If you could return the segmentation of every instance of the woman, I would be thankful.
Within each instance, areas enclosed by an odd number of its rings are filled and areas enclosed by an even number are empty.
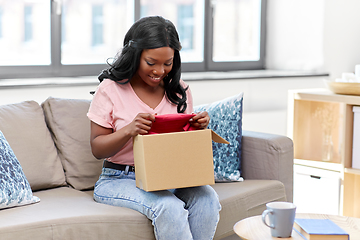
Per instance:
[[[156,239],[177,239],[181,240],[194,239],[212,239],[214,235],[219,218],[220,205],[216,192],[209,186],[205,186],[150,192],[146,192],[136,187],[135,180],[132,138],[139,134],[147,134],[157,114],[186,113],[192,113],[193,109],[191,92],[184,82],[180,80],[181,64],[179,52],[181,48],[177,31],[171,22],[161,17],[145,17],[134,23],[125,36],[123,50],[111,66],[99,75],[100,84],[95,94],[88,113],[88,117],[91,121],[91,146],[94,156],[98,158],[105,158],[103,170],[101,175],[95,186],[94,198],[97,202],[134,209],[146,215],[152,222]],[[207,127],[210,119],[206,111],[197,114],[190,121],[193,127],[203,129]]]

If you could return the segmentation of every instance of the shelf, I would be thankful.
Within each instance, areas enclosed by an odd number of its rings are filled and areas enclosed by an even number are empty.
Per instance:
[[[335,163],[341,163],[341,128],[344,116],[344,112],[342,107],[339,103],[333,102],[312,101],[295,99],[294,102],[294,108],[293,112],[296,117],[293,122],[293,131],[294,153],[295,158],[300,159],[320,161],[329,161]]]
[[[339,172],[342,172],[343,168],[342,164],[338,163],[327,162],[321,161],[306,160],[300,159],[294,159],[294,164],[306,166],[327,170]]]
[[[291,90],[288,92],[293,95],[293,99],[305,99],[311,101],[324,101],[333,102],[344,103],[352,105],[360,105],[360,96],[352,95],[346,95],[336,94],[327,89],[323,88],[317,88],[315,89]]]
[[[344,171],[346,173],[355,174],[356,175],[360,175],[360,169],[350,168],[345,168]]]
[[[334,94],[330,91],[326,89],[307,89],[303,90],[290,90],[288,100],[288,136],[294,141],[294,154],[295,158],[300,159],[319,161],[324,160],[342,164],[346,168],[352,168],[352,154],[353,114],[352,107],[355,105],[360,105],[360,96]],[[326,157],[326,151],[322,150],[327,145],[325,139],[329,139],[333,142],[327,158]]]
[[[294,164],[312,168],[311,172],[320,169],[328,170],[339,173],[340,180],[339,211],[342,215],[353,217],[360,217],[360,169],[352,168],[352,158],[354,122],[353,106],[360,106],[360,96],[335,94],[327,89],[306,89],[302,90],[290,90],[288,98],[288,136],[293,140],[294,146]],[[330,148],[328,143],[330,138]],[[310,188],[313,186],[305,186]]]

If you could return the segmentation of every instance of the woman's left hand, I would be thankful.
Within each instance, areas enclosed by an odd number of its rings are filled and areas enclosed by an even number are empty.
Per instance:
[[[210,118],[208,114],[208,112],[204,111],[203,112],[197,113],[194,117],[190,119],[190,122],[192,126],[199,129],[203,129],[207,128],[208,124],[209,124]]]

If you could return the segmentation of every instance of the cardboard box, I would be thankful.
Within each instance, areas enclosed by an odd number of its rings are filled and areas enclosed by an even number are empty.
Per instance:
[[[147,135],[139,135],[135,137],[133,142],[136,182],[136,186],[146,191],[154,191],[168,189],[180,188],[214,184],[213,152],[212,151],[212,140],[216,142],[229,144],[229,143],[210,129],[201,130],[171,133]]]
[[[352,162],[352,168],[360,169],[360,106],[353,106],[354,117],[353,126],[353,143]]]

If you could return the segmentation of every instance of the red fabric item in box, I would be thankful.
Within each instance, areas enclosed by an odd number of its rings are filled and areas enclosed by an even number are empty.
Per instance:
[[[155,122],[152,123],[152,126],[149,132],[149,134],[153,134],[166,133],[175,132],[188,131],[195,130],[195,128],[191,127],[189,120],[197,114],[184,114],[180,113],[178,114],[173,114],[155,115]]]

